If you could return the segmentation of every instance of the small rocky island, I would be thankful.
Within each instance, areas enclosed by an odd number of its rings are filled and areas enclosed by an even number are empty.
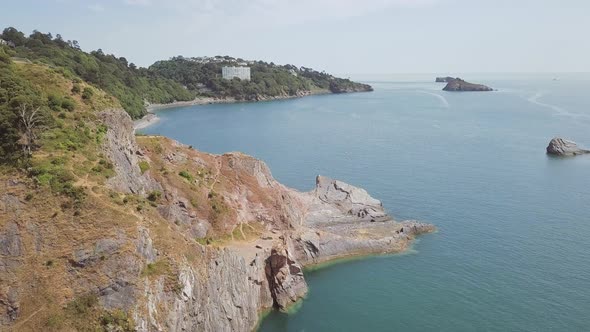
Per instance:
[[[437,77],[435,81],[435,82],[440,83],[448,83],[450,81],[455,79],[455,78],[448,76],[446,77]]]
[[[590,153],[590,150],[583,149],[578,146],[575,142],[561,138],[557,137],[552,139],[546,149],[547,154],[557,156],[573,156]]]
[[[460,78],[444,77],[437,77],[435,82],[446,82],[447,84],[443,89],[443,91],[494,91],[494,89],[482,84],[478,84],[467,82]]]

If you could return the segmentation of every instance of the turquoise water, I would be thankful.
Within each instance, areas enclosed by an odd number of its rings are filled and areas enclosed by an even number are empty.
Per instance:
[[[292,314],[272,313],[262,322],[261,331],[590,331],[590,155],[564,159],[547,157],[544,150],[551,137],[562,135],[590,148],[590,76],[570,75],[555,81],[543,76],[498,78],[480,75],[468,79],[491,85],[501,91],[489,93],[448,93],[440,91],[442,85],[429,82],[433,76],[374,82],[375,92],[344,95],[317,96],[293,100],[262,103],[187,107],[159,112],[162,121],[144,131],[169,136],[207,152],[242,151],[265,160],[279,181],[301,190],[312,189],[316,174],[328,175],[365,188],[374,196],[382,200],[386,209],[399,219],[415,219],[436,224],[440,232],[421,237],[409,254],[375,257],[338,264],[306,273],[311,292],[298,312]]]

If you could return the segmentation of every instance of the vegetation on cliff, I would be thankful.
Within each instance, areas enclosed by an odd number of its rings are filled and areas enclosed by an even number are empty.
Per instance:
[[[159,61],[148,68],[152,71],[182,84],[190,90],[209,97],[231,97],[241,100],[254,100],[271,97],[284,96],[294,96],[322,91],[335,93],[359,91],[372,91],[371,87],[364,84],[353,82],[348,79],[338,78],[326,73],[303,67],[299,68],[292,65],[278,65],[261,61],[247,61],[226,56],[220,56],[205,60],[201,58],[187,58],[179,56],[165,61]],[[248,65],[251,69],[251,81],[237,79],[227,80],[221,78],[220,74],[222,66],[235,66],[238,65]]]
[[[159,61],[148,68],[141,68],[129,62],[126,58],[104,53],[101,49],[87,53],[82,51],[77,41],[65,40],[58,33],[55,37],[50,33],[34,32],[28,36],[12,27],[3,30],[0,37],[15,47],[1,46],[0,61],[6,62],[12,60],[47,65],[64,74],[67,78],[83,81],[103,90],[116,98],[132,118],[136,119],[146,114],[146,103],[166,104],[176,101],[189,101],[198,96],[223,98],[230,97],[239,100],[256,100],[272,97],[296,96],[325,91],[335,93],[373,90],[370,86],[350,81],[308,68],[289,65],[282,66],[260,61],[248,63],[252,70],[252,81],[242,81],[238,79],[228,80],[221,79],[221,66],[241,64],[242,59],[235,59],[228,56],[216,57],[210,62],[198,62],[191,58],[177,57],[164,61]]]
[[[50,32],[46,34],[36,31],[27,37],[21,32],[13,28],[5,28],[0,38],[15,44],[15,48],[3,47],[5,52],[11,57],[47,65],[61,72],[67,77],[84,81],[107,92],[117,98],[128,113],[134,118],[138,118],[145,114],[145,102],[156,103],[165,103],[190,100],[194,98],[194,94],[176,82],[154,74],[147,69],[138,67],[124,58],[104,54],[100,49],[87,53],[81,50],[77,41],[66,41],[58,34],[54,38]]]

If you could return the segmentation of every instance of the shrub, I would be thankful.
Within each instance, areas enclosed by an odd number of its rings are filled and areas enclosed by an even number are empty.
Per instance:
[[[74,84],[71,90],[72,93],[75,94],[79,94],[81,92],[81,88],[79,84]]]
[[[71,112],[75,110],[76,106],[75,101],[70,98],[65,98],[62,100],[61,107],[62,108]]]
[[[158,200],[161,196],[161,192],[156,190],[151,192],[150,192],[147,198],[149,201],[154,202]]]
[[[82,98],[86,100],[87,100],[91,99],[94,94],[94,93],[93,89],[89,87],[85,87],[82,93]]]
[[[193,180],[193,176],[187,171],[181,171],[180,173],[179,171],[179,176],[183,177],[184,178],[190,182],[194,181]]]
[[[48,96],[48,100],[47,103],[50,109],[57,111],[61,110],[61,106],[63,101],[61,97],[57,95],[53,94],[52,94]]]
[[[158,261],[153,263],[146,264],[148,265],[143,269],[143,270],[141,274],[143,276],[157,276],[166,274],[170,271],[170,267],[167,261],[161,260]]]
[[[150,169],[150,166],[148,162],[146,161],[143,161],[139,162],[139,165],[141,173],[143,174],[148,170]]]
[[[135,324],[124,311],[117,309],[116,310],[102,314],[100,318],[100,323],[103,327],[105,331],[109,331],[130,332],[135,331]]]
[[[86,294],[75,299],[68,303],[66,307],[67,311],[75,315],[83,315],[89,313],[92,308],[98,304],[98,297],[94,294]]]

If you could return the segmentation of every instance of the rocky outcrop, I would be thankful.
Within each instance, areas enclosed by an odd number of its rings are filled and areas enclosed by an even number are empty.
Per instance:
[[[258,254],[250,261],[246,261],[240,254],[228,249],[222,250],[211,250],[203,248],[200,257],[204,260],[205,266],[185,265],[180,269],[177,281],[179,289],[175,292],[167,291],[165,277],[150,281],[146,279],[145,288],[146,303],[137,307],[134,314],[138,332],[157,331],[253,331],[258,321],[259,310],[272,307],[273,301],[265,273],[266,261],[263,257],[270,253]]]
[[[578,146],[575,142],[561,138],[557,137],[552,139],[546,149],[547,154],[558,156],[572,156],[590,153],[590,150],[583,149]]]
[[[274,302],[275,307],[281,310],[285,310],[291,305],[305,296],[308,289],[304,277],[302,268],[300,264],[296,262],[294,257],[292,257],[288,249],[284,247],[276,247],[272,249],[270,256],[267,259],[266,269],[265,270],[270,289]]]
[[[465,81],[459,78],[452,78],[447,80],[447,85],[442,89],[445,91],[458,91],[456,92],[465,91],[493,91],[493,89],[487,86],[480,84],[476,84]]]
[[[373,87],[367,84],[358,83],[354,83],[350,81],[346,82],[340,82],[332,81],[329,88],[332,93],[340,94],[343,93],[368,92],[373,91]]]
[[[450,82],[450,81],[455,79],[455,78],[448,76],[446,77],[436,77],[435,82],[440,83],[444,83],[442,82],[446,83]]]
[[[125,111],[119,110],[108,110],[99,113],[99,117],[107,128],[103,144],[105,153],[111,161],[116,172],[116,176],[109,179],[108,184],[115,190],[128,193],[144,194],[150,191],[160,189],[157,183],[151,180],[147,174],[142,174],[139,165],[139,161],[138,154],[141,153],[138,147],[135,139],[134,124],[130,117]]]
[[[385,212],[380,201],[371,197],[364,189],[358,188],[337,180],[335,180],[322,176],[317,176],[316,181],[316,188],[311,194],[313,197],[312,202],[307,215],[307,223],[312,224],[327,224],[337,222],[344,220],[349,221],[369,221],[373,222],[378,221],[383,221],[391,219]]]

